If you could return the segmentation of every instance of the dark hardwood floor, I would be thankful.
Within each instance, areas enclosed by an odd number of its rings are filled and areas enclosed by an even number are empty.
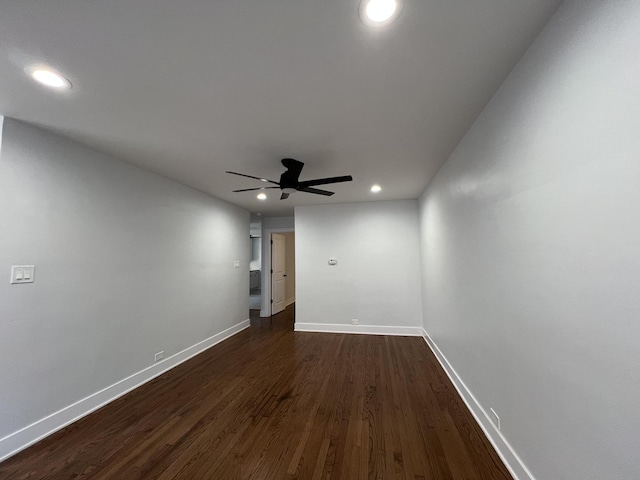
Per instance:
[[[270,320],[253,319],[251,327],[0,464],[0,479],[261,479],[412,479],[511,479],[422,338],[292,332],[293,306]]]

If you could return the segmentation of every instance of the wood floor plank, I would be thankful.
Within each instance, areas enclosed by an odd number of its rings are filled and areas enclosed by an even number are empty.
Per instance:
[[[293,332],[294,305],[268,320],[253,318],[251,327],[203,353],[0,464],[0,479],[178,480],[207,479],[235,480],[254,479],[346,480],[371,479],[389,480],[504,479],[511,478],[422,338]]]

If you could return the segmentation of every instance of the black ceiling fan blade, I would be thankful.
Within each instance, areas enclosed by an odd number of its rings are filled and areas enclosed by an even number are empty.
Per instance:
[[[348,182],[353,180],[352,176],[348,175],[349,176],[331,177],[311,180],[307,181],[299,182],[299,187],[308,187],[318,185],[332,184],[333,183]]]
[[[254,179],[279,185],[279,182],[278,182],[264,178],[249,175],[236,172],[228,171],[225,172],[227,173],[245,177]]]
[[[336,192],[332,192],[324,190],[313,188],[308,187],[304,187],[302,188],[298,188],[298,191],[309,193],[317,194],[327,196],[331,196]]]
[[[278,189],[281,187],[258,187],[256,188],[252,188],[236,190],[233,191],[234,193],[237,192],[256,191],[258,190],[273,189]]]
[[[286,200],[289,196],[291,194],[283,192],[281,195],[280,200]]]
[[[294,159],[290,158],[285,158],[280,161],[287,170],[286,175],[289,180],[293,180],[297,181],[304,166],[304,163]]]

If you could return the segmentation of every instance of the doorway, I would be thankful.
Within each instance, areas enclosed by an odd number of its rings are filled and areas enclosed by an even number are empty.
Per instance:
[[[284,234],[280,233],[273,233],[271,240],[271,294],[272,298],[271,303],[271,314],[274,315],[284,310],[285,306],[286,283],[287,277],[285,262],[285,258],[286,238]]]
[[[269,242],[264,251],[264,276],[267,281],[263,283],[263,303],[267,307],[260,315],[264,317],[276,315],[295,303],[295,233],[291,231],[276,231],[264,236],[265,241]]]
[[[250,272],[250,289],[249,296],[250,310],[259,310],[261,305],[261,237],[251,237],[251,249]]]
[[[251,214],[249,232],[250,240],[249,287],[249,310],[261,310],[262,296],[262,221],[261,216],[256,214]],[[254,314],[259,316],[259,313]]]

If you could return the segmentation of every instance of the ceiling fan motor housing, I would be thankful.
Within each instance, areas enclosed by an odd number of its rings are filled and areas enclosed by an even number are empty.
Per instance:
[[[290,193],[297,190],[299,181],[299,177],[301,173],[302,169],[304,165],[303,163],[294,159],[288,158],[282,159],[282,164],[288,169],[283,173],[281,174],[280,181],[280,186],[282,190],[286,193]],[[286,192],[287,189],[292,191],[287,192]]]

